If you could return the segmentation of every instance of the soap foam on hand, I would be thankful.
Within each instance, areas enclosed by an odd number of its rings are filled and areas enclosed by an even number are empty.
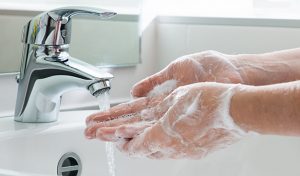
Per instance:
[[[137,131],[138,127],[132,129],[139,132],[137,136],[129,143],[117,143],[118,148],[132,156],[141,157],[150,156],[158,159],[177,158],[188,158],[199,159],[214,151],[224,148],[238,141],[249,134],[241,128],[235,123],[230,115],[229,111],[231,99],[234,93],[241,88],[241,85],[234,85],[208,82],[192,84],[178,88],[156,108],[143,109],[142,116],[150,117],[145,120],[151,120],[151,117],[161,117],[155,120],[148,126],[140,124],[144,129]]]
[[[156,86],[146,95],[149,97],[151,97],[164,94],[169,93],[174,90],[177,86],[177,80],[168,80],[164,82],[163,83]]]

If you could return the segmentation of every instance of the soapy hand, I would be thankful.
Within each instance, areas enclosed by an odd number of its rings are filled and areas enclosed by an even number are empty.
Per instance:
[[[135,97],[140,97],[156,95],[160,93],[154,90],[156,86],[164,84],[169,84],[167,91],[169,93],[176,88],[181,86],[199,82],[211,82],[234,83],[243,83],[243,81],[238,70],[235,66],[231,61],[232,55],[227,55],[220,53],[216,51],[207,51],[184,56],[179,58],[172,62],[165,68],[159,72],[141,81],[134,85],[131,93]],[[169,86],[175,83],[175,86]]]
[[[136,99],[126,103],[120,104],[109,109],[109,110],[93,114],[87,117],[86,121],[87,127],[85,131],[86,137],[90,139],[97,138],[107,141],[114,141],[118,139],[115,135],[116,127],[120,130],[123,126],[135,123],[133,128],[140,126],[141,130],[143,130],[142,126],[146,125],[150,122],[144,123],[143,120],[141,117],[142,112],[146,109],[151,109],[157,105],[162,102],[165,96],[161,96],[149,97],[144,97]],[[126,128],[127,131],[130,128]],[[136,124],[139,123],[139,125]],[[132,135],[129,136],[132,137]]]
[[[148,108],[154,106],[158,101],[166,96],[176,88],[181,86],[199,82],[205,82],[212,81],[228,83],[238,83],[243,82],[241,77],[235,66],[230,61],[233,56],[224,54],[214,51],[207,51],[199,53],[184,56],[174,61],[161,71],[141,81],[134,86],[132,90],[132,95],[136,97],[142,97],[146,96],[148,97],[135,100],[113,108],[108,112],[92,115],[87,118],[87,123],[91,123],[110,120],[123,114],[125,108],[127,115],[129,112],[133,113],[144,108]],[[153,97],[160,97],[153,100]],[[142,107],[146,105],[148,107]]]
[[[89,126],[86,131],[86,135],[91,138],[95,137],[102,140],[109,141],[116,141],[118,147],[121,151],[133,156],[145,156],[151,158],[200,158],[215,150],[226,147],[242,138],[247,133],[235,124],[229,113],[230,100],[232,95],[242,85],[212,83],[196,83],[180,87],[175,90],[165,98],[161,97],[139,98],[130,103],[117,106],[115,108],[103,113],[99,113],[89,118],[92,119],[96,116],[98,120],[102,118],[107,119],[111,116],[114,120],[106,121],[101,121],[92,124],[93,120],[89,121]],[[131,117],[124,117],[124,115],[131,115]],[[149,106],[142,106],[145,104]]]

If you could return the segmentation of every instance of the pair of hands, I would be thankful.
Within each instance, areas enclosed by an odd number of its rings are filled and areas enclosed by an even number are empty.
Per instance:
[[[132,95],[136,98],[130,102],[118,105],[104,112],[97,113],[92,115],[87,118],[87,127],[85,131],[86,137],[91,139],[96,138],[105,141],[109,141],[116,142],[119,150],[133,156],[145,156],[151,158],[200,158],[217,149],[226,147],[241,138],[245,132],[238,127],[233,121],[229,114],[229,110],[230,98],[239,85],[233,84],[221,84],[224,83],[242,83],[243,81],[238,70],[230,60],[231,56],[213,51],[208,51],[191,55],[185,56],[174,61],[161,71],[143,80],[135,85],[132,90]]]

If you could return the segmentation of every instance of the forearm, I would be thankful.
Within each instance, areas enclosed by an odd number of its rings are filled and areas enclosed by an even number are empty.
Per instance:
[[[260,54],[243,54],[239,55],[231,56],[232,63],[236,66],[241,75],[244,84],[255,85],[265,85],[279,83],[294,81],[300,79],[300,47],[295,49],[285,50],[270,53]]]
[[[247,131],[254,131],[263,134],[288,135],[295,136],[300,136],[300,81],[294,81],[294,82],[278,84],[266,86],[247,86],[243,89],[238,90],[233,96],[231,100],[230,113],[235,123],[243,129]]]

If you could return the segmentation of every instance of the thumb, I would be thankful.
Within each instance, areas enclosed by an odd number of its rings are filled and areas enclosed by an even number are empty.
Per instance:
[[[162,71],[146,78],[139,82],[134,85],[131,91],[132,96],[135,97],[143,97],[147,96],[147,95],[155,86],[159,85],[168,80],[168,79],[167,75],[163,72]]]

